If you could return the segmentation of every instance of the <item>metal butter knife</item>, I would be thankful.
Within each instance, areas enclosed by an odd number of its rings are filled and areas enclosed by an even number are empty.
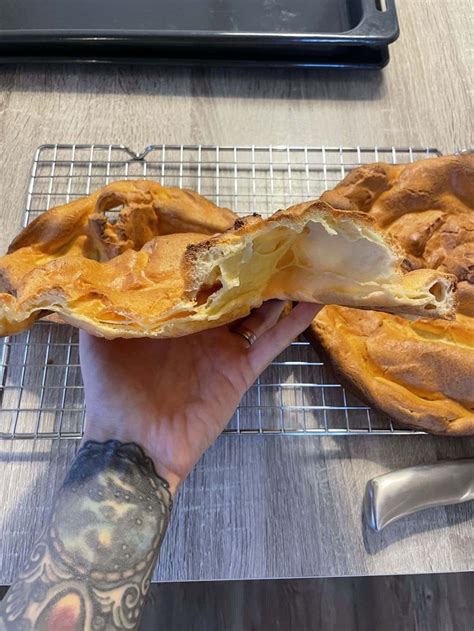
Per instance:
[[[364,514],[367,522],[374,530],[379,531],[389,524],[403,517],[423,509],[440,506],[460,503],[474,500],[474,459],[460,459],[456,460],[439,462],[431,465],[414,466],[385,474],[372,479],[367,484],[364,500]]]

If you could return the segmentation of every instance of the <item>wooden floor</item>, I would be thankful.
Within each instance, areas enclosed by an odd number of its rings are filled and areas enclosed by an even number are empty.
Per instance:
[[[139,631],[474,631],[474,573],[453,574],[378,577],[366,578],[213,582],[152,584]],[[0,600],[7,591],[0,585]]]
[[[154,585],[142,621],[141,631],[453,631],[474,631],[474,573],[456,574],[336,579],[186,583]]]

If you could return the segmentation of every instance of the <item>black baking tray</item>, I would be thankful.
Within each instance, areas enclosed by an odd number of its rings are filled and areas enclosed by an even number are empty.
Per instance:
[[[208,65],[223,64],[356,67],[379,68],[388,62],[388,44],[396,39],[399,32],[394,0],[0,0],[0,61],[71,61],[199,63]]]

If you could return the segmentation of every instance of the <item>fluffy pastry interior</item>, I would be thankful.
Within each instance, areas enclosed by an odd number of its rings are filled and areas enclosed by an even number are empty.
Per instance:
[[[237,221],[234,228],[210,239],[204,235],[193,233],[169,234],[156,237],[137,250],[128,249],[105,263],[68,253],[43,263],[39,254],[39,264],[16,283],[16,294],[0,294],[0,333],[5,334],[27,328],[33,320],[47,312],[55,312],[65,321],[104,337],[176,337],[229,322],[244,316],[267,299],[275,298],[356,306],[425,316],[452,317],[455,304],[453,277],[430,270],[419,270],[405,274],[401,271],[402,258],[386,239],[357,214],[335,211],[323,202],[310,202],[277,213],[267,220],[255,217]],[[23,254],[21,248],[9,255],[9,267],[14,270],[16,257],[21,261]]]
[[[269,225],[257,234],[221,249],[219,245],[211,249],[199,260],[198,295],[202,288],[215,288],[199,311],[206,317],[218,316],[224,310],[238,308],[238,304],[277,298],[289,300],[377,307],[391,311],[401,310],[405,313],[438,312],[448,306],[452,285],[449,277],[420,273],[401,274],[398,269],[400,259],[377,232],[362,223],[356,223],[351,219],[333,218],[329,215],[321,214],[304,224]],[[449,315],[449,308],[442,315]]]

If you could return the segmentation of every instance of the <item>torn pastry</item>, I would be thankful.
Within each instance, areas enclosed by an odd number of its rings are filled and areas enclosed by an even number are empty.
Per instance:
[[[52,312],[65,321],[103,337],[176,337],[223,324],[245,316],[265,300],[274,298],[340,304],[422,316],[451,318],[455,309],[455,282],[452,276],[437,271],[421,269],[406,273],[403,269],[403,254],[361,213],[339,211],[320,201],[304,203],[276,213],[268,219],[255,216],[237,220],[232,228],[211,238],[202,229],[214,230],[222,213],[228,221],[232,215],[193,195],[193,203],[207,208],[208,221],[180,219],[190,231],[170,234],[179,218],[179,202],[173,209],[173,225],[170,229],[169,208],[158,207],[163,196],[168,202],[168,190],[145,182],[136,182],[127,202],[142,223],[145,210],[133,197],[148,194],[156,215],[156,226],[152,215],[147,224],[148,232],[136,230],[130,212],[127,217],[131,224],[99,227],[93,222],[105,193],[47,212],[13,242],[8,255],[0,259],[3,288],[0,298],[0,333],[4,335],[26,329],[37,318]],[[142,244],[154,231],[160,234]]]
[[[362,212],[373,218],[377,227],[394,240],[406,254],[410,269],[429,268],[454,274],[458,281],[459,312],[474,316],[474,152],[426,159],[407,164],[394,165],[381,163],[369,164],[355,169],[333,189],[324,193],[321,198],[335,208]]]
[[[358,168],[332,190],[324,194],[323,198],[340,209],[361,211],[373,218],[379,229],[395,240],[406,253],[410,268],[428,267],[453,273],[458,279],[459,313],[455,320],[411,321],[391,315],[336,307],[327,307],[321,311],[307,333],[317,350],[322,350],[349,387],[370,404],[389,414],[400,423],[435,433],[458,434],[474,434],[474,304],[474,155],[466,154],[428,159],[405,165],[372,164]]]

